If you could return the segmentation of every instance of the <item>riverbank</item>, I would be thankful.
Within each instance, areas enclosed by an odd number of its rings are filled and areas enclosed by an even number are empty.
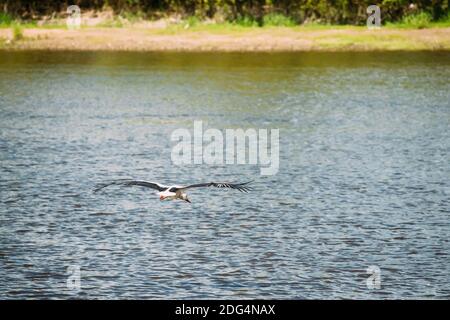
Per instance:
[[[124,27],[86,27],[76,30],[69,30],[64,27],[46,28],[37,27],[6,28],[0,29],[0,50],[61,50],[94,51],[100,50],[113,51],[207,51],[242,52],[318,51],[385,51],[404,50],[408,51],[427,50],[450,50],[450,27],[419,29],[409,29],[386,27],[376,30],[370,30],[365,27],[342,26],[338,27],[305,27],[301,26],[291,27],[250,28],[210,26],[187,28],[182,27],[172,28]]]

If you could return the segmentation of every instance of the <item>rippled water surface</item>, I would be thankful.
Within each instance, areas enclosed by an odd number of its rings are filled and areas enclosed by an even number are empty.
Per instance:
[[[446,53],[263,54],[27,53],[2,52],[0,58],[0,298],[415,298],[450,298],[450,165],[450,55]],[[171,164],[171,133],[178,128],[193,129],[194,120],[202,120],[205,128],[280,128],[280,162],[278,175],[260,176],[259,165],[198,165],[178,166]],[[95,194],[90,191],[96,183],[114,178],[135,178],[179,184],[216,180],[235,181],[254,179],[255,190],[248,195],[231,190],[197,189],[190,192],[192,203],[159,201],[153,190],[142,188],[111,188]],[[381,289],[369,290],[366,284],[368,266],[378,266],[381,271]],[[74,291],[67,287],[68,266],[80,266],[81,291]]]

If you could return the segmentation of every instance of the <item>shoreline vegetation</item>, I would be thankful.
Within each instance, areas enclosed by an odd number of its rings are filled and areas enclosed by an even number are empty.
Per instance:
[[[168,51],[211,52],[270,52],[305,51],[450,51],[450,28],[436,28],[415,30],[407,29],[382,28],[378,30],[369,30],[363,27],[316,28],[287,28],[279,27],[243,30],[227,29],[228,28],[184,30],[173,33],[169,30],[163,29],[152,29],[133,27],[120,28],[88,27],[77,30],[69,30],[62,28],[23,28],[17,27],[0,29],[0,50],[24,50],[99,51]]]
[[[368,29],[365,23],[345,24],[332,24],[318,20],[304,20],[302,24],[290,16],[277,13],[269,13],[262,16],[260,24],[256,18],[231,20],[186,15],[176,13],[156,18],[127,11],[116,12],[111,9],[103,9],[99,11],[91,10],[81,13],[81,27],[73,29],[66,25],[68,15],[64,12],[47,16],[42,14],[26,18],[0,11],[0,50],[62,50],[85,51],[163,51],[270,52],[295,51],[450,51],[450,21],[449,16],[434,21],[432,14],[420,10],[406,15],[394,22],[384,21],[379,29]]]

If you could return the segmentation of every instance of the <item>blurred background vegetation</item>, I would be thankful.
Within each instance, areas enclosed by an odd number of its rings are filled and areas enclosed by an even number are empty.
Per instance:
[[[205,21],[210,21],[218,23],[232,23],[244,26],[292,26],[311,23],[324,24],[345,24],[362,25],[366,23],[367,15],[366,9],[369,5],[376,4],[381,8],[383,23],[397,23],[417,27],[425,27],[431,22],[449,22],[448,0],[297,0],[293,1],[285,0],[77,0],[67,1],[45,0],[0,0],[0,25],[11,25],[17,21],[34,21],[44,19],[50,19],[64,16],[68,6],[75,4],[79,6],[83,13],[87,11],[100,12],[107,10],[112,11],[114,15],[130,21],[135,20],[155,20],[175,16],[188,21],[190,25]]]

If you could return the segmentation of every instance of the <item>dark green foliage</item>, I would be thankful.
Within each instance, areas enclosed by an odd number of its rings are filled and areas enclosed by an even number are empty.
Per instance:
[[[112,8],[116,14],[141,14],[145,18],[162,16],[176,13],[186,16],[194,16],[200,19],[212,18],[218,15],[231,22],[248,25],[263,25],[265,21],[272,25],[289,25],[293,23],[301,23],[313,21],[325,23],[348,24],[364,24],[367,18],[366,8],[370,5],[375,4],[380,6],[382,14],[382,21],[401,21],[407,16],[413,16],[421,14],[421,19],[428,15],[434,22],[448,16],[448,0],[296,0],[292,1],[286,0],[74,0],[68,1],[46,0],[0,0],[0,13],[22,19],[35,19],[41,16],[64,12],[69,5],[74,4],[79,5],[82,10],[101,10],[107,7]],[[413,8],[409,5],[414,2]]]
[[[13,20],[12,16],[7,13],[1,12],[0,13],[0,26],[8,26],[12,24]]]

